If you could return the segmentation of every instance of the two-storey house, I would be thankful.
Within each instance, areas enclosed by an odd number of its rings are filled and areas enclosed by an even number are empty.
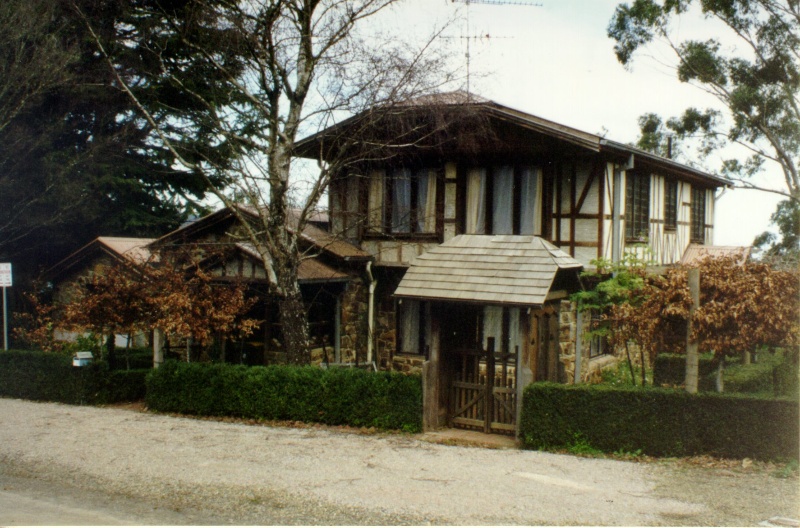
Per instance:
[[[405,370],[421,369],[425,377],[425,426],[453,425],[490,431],[514,431],[522,387],[534,380],[567,380],[582,368],[585,375],[591,350],[577,357],[581,344],[570,324],[575,314],[565,313],[567,295],[580,288],[578,272],[599,257],[617,261],[627,252],[649,247],[649,257],[662,266],[678,262],[690,244],[712,244],[715,192],[727,181],[675,161],[473,96],[458,92],[422,99],[354,117],[299,142],[296,154],[330,163],[345,153],[350,160],[332,181],[329,192],[330,231],[366,251],[374,260],[362,292],[350,296],[366,307],[369,355],[382,368]]]

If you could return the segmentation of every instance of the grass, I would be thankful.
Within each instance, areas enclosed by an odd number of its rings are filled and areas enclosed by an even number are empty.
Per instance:
[[[747,365],[741,365],[737,357],[727,359],[723,374],[724,392],[766,396],[781,395],[798,398],[798,385],[796,372],[793,377],[790,369],[796,369],[788,358],[780,351],[773,354],[762,350],[757,357],[757,361]],[[634,386],[629,365],[623,358],[617,364],[601,371],[599,384],[614,387],[629,387]],[[652,369],[646,369],[646,377],[647,387],[652,387],[653,373]],[[641,387],[641,373],[639,367],[634,366],[636,373],[635,386]],[[782,370],[778,379],[774,379],[773,372],[776,368]],[[779,386],[773,384],[777,381]]]

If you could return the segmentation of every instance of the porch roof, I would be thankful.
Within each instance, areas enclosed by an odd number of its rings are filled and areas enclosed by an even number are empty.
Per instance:
[[[394,294],[399,297],[432,300],[475,302],[490,304],[541,305],[546,300],[557,273],[561,268],[578,270],[582,267],[580,263],[550,243],[539,237],[526,236],[459,235],[414,259]]]

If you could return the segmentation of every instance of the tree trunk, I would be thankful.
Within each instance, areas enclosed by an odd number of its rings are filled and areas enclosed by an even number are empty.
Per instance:
[[[307,365],[311,362],[308,321],[306,311],[298,281],[298,273],[300,261],[295,244],[285,235],[285,227],[282,236],[274,238],[285,244],[283,251],[276,251],[272,261],[274,266],[280,298],[278,304],[284,348],[286,352],[287,362],[294,365]],[[273,208],[270,213],[277,214],[277,208]],[[286,225],[285,220],[281,220],[282,224]]]
[[[305,308],[299,289],[296,285],[293,290],[288,291],[285,297],[279,301],[281,322],[284,344],[287,356],[287,363],[295,365],[308,365],[311,360],[308,332],[308,323]]]
[[[625,347],[628,365],[631,373],[632,379],[632,383],[635,387],[636,385],[636,373],[633,365],[631,356],[630,354],[628,342],[626,340]]]
[[[690,269],[688,272],[688,284],[692,301],[692,306],[690,309],[687,324],[686,368],[685,381],[685,390],[693,395],[698,392],[698,375],[699,365],[698,342],[691,340],[692,329],[692,318],[696,309],[699,305],[700,289],[699,291],[700,278],[698,269]]]

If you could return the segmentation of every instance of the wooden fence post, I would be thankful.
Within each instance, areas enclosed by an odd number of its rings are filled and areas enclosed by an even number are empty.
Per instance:
[[[689,317],[687,323],[686,367],[685,382],[685,390],[693,395],[698,392],[698,374],[699,366],[698,343],[690,338],[693,329],[692,318],[699,304],[700,294],[700,278],[699,269],[690,269],[688,272],[688,284],[692,301],[692,305],[689,312]]]

